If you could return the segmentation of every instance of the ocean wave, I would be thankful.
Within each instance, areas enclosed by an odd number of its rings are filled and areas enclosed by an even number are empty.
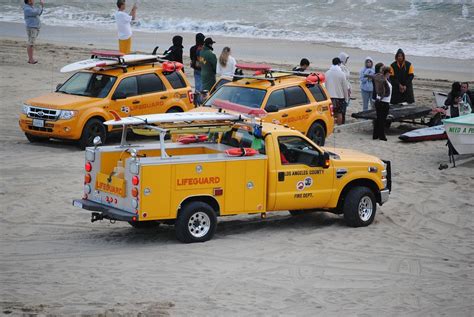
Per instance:
[[[417,6],[411,1],[410,9],[402,14],[398,6],[383,11],[383,18],[393,25],[400,24],[400,29],[391,34],[384,33],[369,24],[365,16],[363,19],[347,15],[346,19],[342,20],[337,16],[327,17],[323,20],[316,16],[311,16],[305,19],[296,19],[288,18],[286,22],[282,17],[298,15],[297,5],[289,5],[276,11],[274,20],[262,19],[252,22],[243,18],[230,19],[219,21],[215,19],[181,18],[176,17],[158,18],[150,12],[141,13],[139,22],[133,28],[137,30],[147,32],[188,32],[192,33],[201,32],[207,35],[218,35],[245,38],[253,38],[276,39],[322,43],[335,43],[345,46],[387,53],[392,53],[401,47],[410,52],[410,55],[447,57],[461,59],[474,59],[473,33],[470,33],[469,24],[463,32],[453,32],[449,33],[440,29],[435,31],[425,27],[426,21],[417,21],[415,17],[420,15],[421,11],[430,9],[422,6]],[[115,29],[114,15],[115,9],[111,7],[95,11],[80,9],[72,5],[67,4],[48,7],[42,18],[43,24],[92,28],[99,27]],[[22,10],[16,5],[1,5],[0,21],[13,22],[23,22]],[[473,24],[471,20],[459,15],[455,19]],[[364,7],[373,4],[375,0],[365,0]],[[304,8],[310,9],[314,4],[308,2]]]

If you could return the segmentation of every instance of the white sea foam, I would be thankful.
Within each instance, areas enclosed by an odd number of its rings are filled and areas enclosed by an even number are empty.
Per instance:
[[[474,19],[469,14],[469,9],[474,10],[474,1],[459,0],[457,4],[440,1],[405,0],[396,2],[379,0],[351,1],[338,2],[325,0],[315,1],[294,0],[293,4],[287,4],[282,0],[254,0],[250,8],[248,1],[234,0],[233,5],[213,0],[194,1],[190,0],[179,0],[172,2],[161,0],[140,0],[138,14],[140,23],[133,28],[147,32],[201,32],[207,35],[222,35],[226,36],[307,41],[323,43],[330,42],[352,47],[383,52],[393,52],[401,46],[412,55],[449,57],[464,59],[474,59],[474,48],[472,31],[474,27]],[[49,0],[42,18],[43,24],[94,28],[98,26],[112,29],[116,28],[113,17],[116,8],[103,3],[90,0]],[[18,22],[23,21],[22,8],[10,1],[5,4],[0,0],[0,21]]]

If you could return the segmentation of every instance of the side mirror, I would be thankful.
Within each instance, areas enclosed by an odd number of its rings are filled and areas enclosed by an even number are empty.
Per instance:
[[[329,168],[330,164],[330,157],[328,152],[324,152],[323,154],[319,156],[319,163],[318,165],[326,169]]]
[[[264,109],[265,111],[269,113],[274,112],[278,112],[279,110],[277,106],[275,105],[267,105]]]
[[[125,99],[127,98],[127,96],[125,92],[118,92],[114,93],[114,94],[112,98],[112,100]]]
[[[58,83],[56,87],[56,91],[57,91],[61,88],[63,84],[59,83]]]

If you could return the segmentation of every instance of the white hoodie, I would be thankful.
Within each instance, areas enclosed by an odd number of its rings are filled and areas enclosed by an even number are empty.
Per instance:
[[[335,98],[344,99],[347,101],[349,100],[347,85],[346,80],[346,76],[339,65],[332,65],[329,70],[325,73],[326,81],[325,85],[331,98]]]
[[[346,62],[349,57],[348,53],[342,52],[338,56],[341,61],[341,65],[340,66],[341,70],[345,73],[346,77],[347,89],[351,90],[350,75],[350,71],[347,66],[346,63]]]

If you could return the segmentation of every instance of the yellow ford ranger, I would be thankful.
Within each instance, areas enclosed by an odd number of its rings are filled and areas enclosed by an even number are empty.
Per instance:
[[[191,87],[182,70],[165,67],[169,65],[155,61],[147,61],[143,63],[97,67],[78,72],[57,88],[55,92],[27,100],[22,107],[19,124],[29,141],[34,142],[43,141],[51,138],[77,140],[82,148],[92,145],[93,137],[100,136],[104,143],[108,134],[117,128],[113,126],[104,127],[103,122],[113,118],[109,111],[113,110],[125,116],[188,111],[194,107]]]
[[[72,201],[74,206],[92,211],[92,222],[105,219],[129,222],[134,227],[154,226],[163,223],[175,225],[177,239],[183,242],[202,242],[211,239],[216,231],[217,217],[259,213],[264,217],[267,212],[289,210],[292,215],[317,210],[343,214],[348,225],[356,227],[369,225],[373,222],[376,212],[376,203],[382,205],[388,200],[391,187],[390,162],[352,150],[321,148],[299,131],[278,125],[246,119],[239,115],[222,112],[212,114],[187,112],[182,114],[145,116],[112,121],[105,124],[150,124],[146,127],[159,130],[161,134],[170,133],[183,134],[187,128],[200,129],[201,133],[219,129],[219,133],[211,133],[209,137],[186,137],[186,143],[165,143],[162,136],[160,142],[140,145],[129,145],[125,142],[118,146],[88,147],[85,154],[84,198]]]
[[[332,134],[334,126],[333,106],[329,95],[324,85],[324,78],[317,77],[315,81],[315,74],[300,76],[305,73],[274,71],[268,68],[264,68],[264,74],[256,76],[235,75],[232,82],[224,78],[213,87],[210,97],[204,102],[204,106],[211,106],[217,100],[222,100],[264,110],[269,114],[262,120],[292,127],[306,135],[318,145],[324,145],[326,137]],[[243,65],[236,65],[240,67],[246,69]]]

